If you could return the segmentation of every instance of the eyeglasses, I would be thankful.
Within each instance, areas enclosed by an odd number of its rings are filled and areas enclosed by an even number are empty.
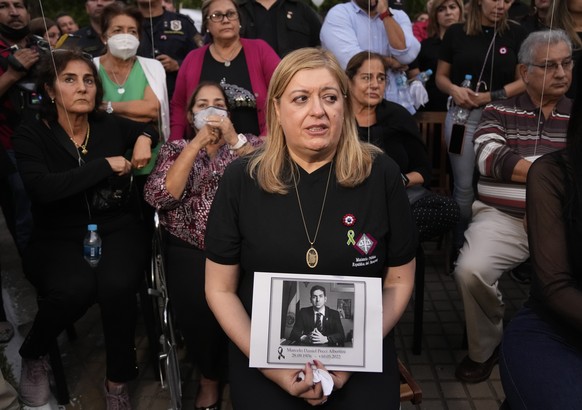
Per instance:
[[[531,63],[528,65],[543,69],[548,73],[554,74],[558,69],[558,67],[562,67],[563,71],[568,71],[572,70],[575,62],[571,58],[558,62],[549,61],[543,64],[535,64]]]
[[[233,10],[231,10],[225,13],[216,12],[206,17],[213,22],[222,22],[224,18],[225,17],[226,17],[228,21],[232,21],[238,19],[238,12]]]

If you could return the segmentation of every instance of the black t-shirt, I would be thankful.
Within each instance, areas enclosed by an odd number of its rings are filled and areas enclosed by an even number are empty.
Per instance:
[[[256,29],[256,37],[265,40],[277,53],[279,49],[277,38],[277,26],[276,22],[277,20],[278,6],[277,2],[271,6],[268,10],[260,3],[256,1],[252,1],[252,6],[254,9],[254,16],[255,20],[254,22]]]
[[[509,29],[502,34],[498,33],[486,61],[487,52],[494,37],[494,28],[483,26],[481,34],[470,36],[466,34],[462,23],[451,26],[446,32],[440,48],[439,59],[451,64],[451,80],[453,84],[460,85],[463,81],[466,74],[472,74],[472,84],[474,90],[483,68],[482,80],[487,86],[487,91],[496,90],[515,80],[516,67],[518,62],[517,55],[522,42],[526,36],[525,30],[519,24],[509,21]],[[483,86],[479,90],[484,91]]]
[[[137,54],[144,57],[153,58],[161,54],[167,55],[177,61],[179,65],[190,51],[196,48],[195,36],[199,33],[191,19],[186,15],[165,11],[162,15],[150,19],[145,17],[142,24],[140,44]],[[166,78],[168,93],[170,100],[173,93],[177,76],[177,71],[175,72],[166,72]]]
[[[398,164],[402,173],[419,172],[423,177],[427,185],[430,181],[431,174],[430,163],[426,149],[420,138],[418,124],[409,112],[399,104],[384,100],[376,109],[376,124],[369,127],[358,127],[358,133],[361,140],[378,146]]]
[[[63,48],[72,49],[78,48],[94,57],[102,56],[106,51],[106,47],[99,35],[95,32],[91,26],[88,26],[80,29],[71,35],[68,36],[65,42],[62,46]]]
[[[256,107],[256,98],[253,92],[250,78],[243,48],[230,64],[228,68],[224,63],[216,61],[208,48],[205,55],[200,77],[200,81],[212,81],[219,82],[225,90],[229,101],[231,120],[236,131],[240,133],[258,135],[260,134]]]
[[[367,277],[384,277],[385,266],[401,266],[414,258],[417,244],[415,227],[397,164],[382,153],[375,159],[370,176],[356,188],[341,188],[332,173],[321,223],[314,245],[319,255],[319,262],[313,270],[306,266],[306,252],[310,246],[304,228],[296,194],[292,186],[286,195],[269,194],[259,188],[246,170],[247,160],[242,158],[231,163],[224,173],[208,219],[205,243],[207,258],[219,264],[240,264],[240,274],[237,292],[247,312],[251,315],[254,271],[298,273],[317,275],[328,274]],[[327,406],[334,409],[357,409],[363,397],[370,408],[394,407],[398,400],[395,350],[389,334],[383,341],[382,373],[355,373],[345,387],[332,395]],[[234,347],[229,354],[233,402],[243,408],[251,408],[256,397],[262,397],[281,408],[307,409],[311,407],[305,401],[289,395],[258,372],[248,366],[248,358]],[[307,228],[313,238],[318,221],[330,169],[329,164],[309,174],[299,168],[298,186]],[[345,222],[349,213],[355,217],[355,223],[351,226]],[[382,395],[367,397],[366,391],[384,391]],[[350,243],[351,236],[356,244]]]
[[[433,36],[422,41],[420,51],[415,62],[416,67],[422,72],[431,69],[433,73],[425,85],[425,88],[429,97],[428,103],[420,107],[418,111],[447,111],[447,100],[448,96],[440,91],[436,85],[435,80],[440,48],[442,41],[439,36]]]
[[[254,271],[345,275],[367,277],[383,277],[385,266],[400,266],[414,258],[416,250],[416,228],[396,163],[382,153],[375,159],[370,177],[356,188],[344,188],[337,185],[334,172],[332,173],[323,215],[314,246],[319,254],[319,262],[314,269],[307,268],[306,253],[310,245],[307,239],[296,194],[292,186],[286,195],[269,194],[259,188],[255,180],[251,178],[246,170],[246,161],[242,159],[231,163],[224,173],[209,216],[205,240],[207,256],[212,261],[222,264],[241,264],[241,269],[238,293],[247,312],[251,312]],[[299,167],[298,189],[307,228],[313,238],[318,222],[329,173],[329,164],[309,174]],[[365,250],[357,244],[364,233],[374,245]],[[344,224],[344,216],[352,214],[355,218],[355,225]],[[349,243],[350,229],[356,244]]]
[[[533,14],[529,14],[525,16],[521,19],[519,21],[520,24],[526,31],[529,34],[536,31],[543,30],[548,28],[538,17],[537,13]]]

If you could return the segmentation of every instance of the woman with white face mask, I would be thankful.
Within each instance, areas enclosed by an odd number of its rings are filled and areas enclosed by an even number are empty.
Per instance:
[[[204,241],[207,217],[221,178],[227,165],[239,156],[248,154],[263,142],[261,138],[237,133],[229,117],[226,94],[220,85],[214,82],[201,82],[194,91],[186,108],[188,121],[194,130],[193,138],[170,141],[162,146],[156,165],[147,182],[144,191],[145,200],[158,210],[164,235],[168,290],[176,317],[190,353],[201,373],[200,386],[195,402],[195,409],[218,409],[220,383],[225,369],[226,337],[207,306],[204,291],[205,262]]]
[[[121,2],[115,2],[104,8],[101,17],[102,40],[106,47],[106,53],[100,57],[94,58],[105,94],[100,108],[110,115],[119,115],[140,122],[152,122],[157,125],[160,135],[160,143],[152,149],[150,162],[133,170],[134,180],[137,187],[141,214],[149,236],[153,233],[153,219],[154,211],[143,199],[143,186],[154,165],[161,145],[169,137],[169,105],[168,101],[165,70],[160,62],[154,59],[135,56],[139,45],[139,35],[141,31],[142,13],[134,6],[129,6]]]
[[[120,2],[114,2],[103,10],[101,21],[102,40],[106,47],[106,52],[103,56],[93,59],[99,70],[99,75],[103,83],[104,91],[104,98],[101,108],[110,114],[114,113],[136,121],[145,122],[153,121],[158,123],[162,135],[167,138],[169,131],[169,113],[167,91],[165,84],[165,72],[161,63],[154,59],[136,57],[136,53],[140,43],[139,36],[141,29],[142,15],[136,7],[126,5]],[[149,165],[150,171],[153,164],[152,160]]]

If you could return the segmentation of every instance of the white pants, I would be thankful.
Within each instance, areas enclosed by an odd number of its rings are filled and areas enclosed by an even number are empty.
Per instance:
[[[472,208],[472,220],[465,234],[465,241],[457,261],[454,276],[464,304],[468,341],[468,353],[471,360],[482,363],[487,360],[501,341],[503,329],[504,305],[498,286],[498,281],[502,274],[519,265],[529,257],[528,241],[522,218],[513,217],[479,201],[474,201]]]

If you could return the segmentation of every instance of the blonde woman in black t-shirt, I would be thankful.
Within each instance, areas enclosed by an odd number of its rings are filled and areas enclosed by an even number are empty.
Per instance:
[[[229,377],[232,402],[235,409],[294,410],[325,404],[325,409],[348,410],[363,408],[395,410],[399,408],[399,385],[393,331],[409,300],[413,286],[417,240],[413,221],[398,166],[379,149],[358,139],[355,120],[348,95],[349,81],[333,54],[310,47],[287,54],[275,71],[269,87],[267,117],[270,134],[263,147],[250,157],[235,160],[225,171],[208,219],[206,235],[206,296],[211,309],[232,342],[229,353]],[[314,280],[328,274],[379,278],[383,280],[382,293],[383,317],[376,330],[382,332],[382,373],[326,370],[325,363],[314,360],[297,369],[249,368],[253,298],[269,297],[252,291],[255,272],[301,272],[313,276]],[[375,247],[364,249],[348,240],[351,230],[355,236],[366,234],[366,238],[374,237]],[[333,390],[324,392],[321,383],[315,382],[313,368],[333,381]],[[304,381],[297,378],[302,370],[305,375]],[[357,263],[363,259],[372,263]]]

